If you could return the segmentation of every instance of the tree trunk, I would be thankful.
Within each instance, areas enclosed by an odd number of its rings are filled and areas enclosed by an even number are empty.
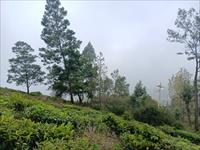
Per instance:
[[[184,104],[186,105],[187,114],[188,118],[189,125],[191,126],[191,121],[190,114],[189,103]]]
[[[70,100],[73,105],[74,103],[73,94],[70,89]]]
[[[69,83],[69,87],[70,99],[71,103],[74,104],[74,100],[73,95],[71,83]]]
[[[100,92],[99,94],[99,98],[100,108],[102,107],[101,96]]]
[[[26,85],[27,87],[27,94],[31,93],[29,91],[29,87],[30,86]]]
[[[29,94],[29,90],[30,86],[29,85],[28,74],[26,72],[26,82],[27,94]]]
[[[184,102],[182,101],[180,102],[180,105],[182,110],[182,116],[181,116],[182,121],[184,121],[185,118],[185,106],[184,106]],[[185,104],[186,105],[186,104]],[[187,106],[186,107],[187,107]]]
[[[81,105],[82,103],[82,99],[83,101],[81,94],[78,94],[79,102]]]
[[[195,70],[194,85],[194,89],[195,103],[195,130],[198,131],[199,130],[198,123],[199,108],[198,107],[198,83],[197,85],[198,79],[198,61],[196,58],[196,66]]]

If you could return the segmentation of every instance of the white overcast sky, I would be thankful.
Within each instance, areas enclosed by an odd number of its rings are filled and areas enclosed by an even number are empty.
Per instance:
[[[199,2],[190,0],[186,1],[103,1],[61,1],[61,5],[68,11],[67,17],[71,23],[70,28],[76,32],[76,37],[82,41],[81,51],[90,40],[95,49],[96,53],[103,52],[105,58],[105,62],[108,67],[108,73],[118,68],[121,74],[126,76],[128,83],[130,83],[130,92],[132,92],[134,87],[138,80],[142,80],[151,95],[156,98],[158,94],[157,92],[156,85],[161,81],[165,87],[165,92],[167,89],[168,79],[182,67],[183,67],[193,73],[193,63],[186,60],[186,57],[176,55],[177,52],[183,50],[183,46],[175,43],[171,43],[166,40],[168,27],[174,29],[174,24],[177,14],[178,8],[188,9],[192,7],[199,11]],[[26,42],[32,46],[35,50],[35,53],[38,54],[38,49],[45,45],[41,39],[40,36],[42,28],[41,21],[43,15],[46,2],[41,0],[29,1],[15,1],[3,0],[1,3],[1,61],[0,67],[1,75],[1,86],[23,90],[26,88],[22,87],[17,87],[13,84],[6,83],[7,77],[7,71],[9,67],[8,59],[13,56],[11,48],[17,41],[21,40]],[[32,88],[32,91],[41,91],[48,95],[47,86],[39,85]],[[163,97],[166,97],[166,91]]]

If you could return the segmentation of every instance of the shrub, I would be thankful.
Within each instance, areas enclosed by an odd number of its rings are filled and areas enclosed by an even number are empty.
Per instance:
[[[41,96],[43,94],[39,91],[35,91],[37,92],[30,92],[30,95],[33,96]]]
[[[79,107],[65,104],[63,107],[59,108],[53,106],[54,104],[48,101],[40,101],[34,98],[32,102],[29,96],[14,92],[14,95],[12,92],[7,95],[0,95],[0,107],[1,111],[0,120],[0,149],[73,149],[89,149],[87,150],[101,149],[106,141],[111,141],[115,143],[110,147],[114,149],[116,144],[116,149],[122,149],[122,148],[131,150],[136,149],[153,149],[180,150],[184,149],[193,150],[200,149],[199,145],[192,144],[190,141],[194,143],[199,139],[193,135],[190,135],[184,132],[177,130],[178,136],[174,137],[169,134],[147,124],[132,120],[124,120],[123,118],[107,112],[97,111],[87,108]],[[23,111],[18,111],[21,109],[15,109],[15,104],[23,104]],[[131,113],[127,109],[124,115]],[[16,118],[14,114],[20,114],[20,117]],[[92,139],[90,131],[94,131],[93,137]],[[85,136],[85,131],[88,131],[88,136]],[[107,138],[100,139],[105,136]],[[122,142],[122,146],[120,142]],[[112,134],[105,134],[110,133]]]
[[[157,129],[146,124],[143,124],[136,121],[126,121],[121,119],[121,118],[113,116],[114,115],[108,115],[104,120],[104,121],[116,134],[120,136],[123,142],[124,147],[131,150],[138,149],[155,149],[176,150],[183,150],[181,149],[192,150],[192,149],[196,150],[200,149],[200,147],[192,144],[189,141],[182,138],[174,138]]]
[[[16,102],[12,104],[12,108],[13,107],[15,111],[24,111],[25,105],[21,102]]]
[[[122,116],[125,120],[129,120],[133,119],[133,113],[129,110],[128,110],[124,112]]]
[[[0,119],[0,141],[1,145],[0,149],[15,149],[13,148],[22,149],[26,148],[31,149],[37,147],[37,143],[40,142],[47,140],[57,139],[61,139],[66,141],[66,142],[72,139],[73,139],[74,133],[73,129],[71,124],[56,126],[51,124],[48,124],[34,123],[29,120],[25,119],[19,120],[15,119],[11,116],[8,116],[2,115]]]
[[[155,144],[144,139],[142,135],[133,134],[125,133],[124,133],[121,137],[124,147],[124,149],[132,150],[133,149],[144,150],[155,149],[153,150],[159,149],[159,145]]]
[[[110,97],[110,99],[106,102],[105,106],[106,110],[111,112],[117,115],[123,115],[126,110],[129,109],[130,105],[129,106],[130,101],[128,97],[120,97],[112,96],[114,97]]]
[[[160,126],[159,128],[166,133],[170,135],[175,137],[179,137],[179,136],[188,140],[191,141],[191,142],[199,145],[200,143],[200,135],[198,134],[185,131],[176,129],[173,127],[171,127],[166,125],[164,126]]]
[[[142,109],[134,113],[134,118],[139,121],[147,123],[152,125],[157,126],[165,124],[172,125],[176,122],[172,115],[170,115],[170,113],[163,109],[159,109],[155,107],[148,107],[143,109]]]

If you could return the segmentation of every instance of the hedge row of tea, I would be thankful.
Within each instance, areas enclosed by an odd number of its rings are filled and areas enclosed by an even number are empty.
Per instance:
[[[199,135],[179,130],[175,130],[174,128],[164,126],[159,129],[153,127],[146,124],[135,121],[127,121],[117,116],[110,113],[92,110],[92,109],[69,105],[63,105],[63,107],[58,107],[46,102],[36,100],[36,97],[32,97],[25,94],[0,88],[0,110],[1,108],[0,117],[0,149],[49,149],[80,149],[84,150],[95,149],[103,149],[103,144],[98,142],[96,143],[92,142],[84,133],[87,132],[91,133],[91,131],[97,134],[102,134],[115,137],[115,136],[120,140],[116,143],[112,144],[110,140],[111,149],[126,149],[130,150],[135,149],[159,149],[176,150],[178,149],[183,150],[200,149],[199,142]],[[171,133],[176,131],[176,135]]]
[[[186,131],[176,129],[173,127],[172,127],[165,125],[166,126],[161,126],[159,127],[161,130],[167,134],[168,134],[174,137],[181,137],[189,140],[193,143],[198,144],[196,145],[200,145],[200,134],[197,134]]]

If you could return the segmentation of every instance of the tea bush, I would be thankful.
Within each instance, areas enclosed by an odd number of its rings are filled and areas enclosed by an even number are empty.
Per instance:
[[[113,145],[112,149],[125,149],[132,150],[137,149],[139,150],[148,149],[185,150],[200,149],[199,145],[199,135],[172,128],[168,130],[164,127],[156,128],[147,124],[136,121],[129,118],[126,120],[111,113],[104,111],[98,111],[88,108],[71,105],[63,104],[62,107],[58,107],[56,103],[51,103],[50,101],[38,100],[37,101],[36,96],[32,97],[22,93],[14,91],[10,91],[6,92],[7,89],[3,89],[4,93],[0,91],[0,149],[45,149],[43,150],[59,149],[63,150],[70,149],[75,150],[79,149],[86,150],[96,150],[105,146],[99,144],[105,144],[105,140],[102,140],[101,135],[108,136],[109,141],[115,141],[116,143],[109,145]],[[96,143],[88,137],[91,133],[98,139],[98,143]],[[88,136],[83,136],[87,133]]]
[[[160,109],[156,107],[146,107],[148,108],[144,108],[134,113],[134,118],[139,121],[150,124],[154,126],[157,126],[166,124],[170,125],[174,125],[176,122],[175,118],[168,111],[160,108]]]
[[[37,143],[42,141],[54,139],[58,138],[59,139],[65,140],[66,142],[72,139],[73,139],[73,129],[71,124],[56,126],[50,124],[34,123],[27,119],[18,120],[13,118],[13,116],[10,116],[2,115],[0,119],[0,138],[1,148],[4,149],[8,148],[11,149],[17,148],[18,149],[28,148],[31,149],[37,147]]]
[[[43,94],[41,92],[37,91],[35,92],[31,92],[30,95],[33,96],[41,96]]]
[[[185,131],[176,129],[173,127],[171,127],[166,125],[164,126],[160,126],[159,128],[166,133],[169,134],[174,137],[181,137],[186,139],[192,142],[193,143],[200,145],[200,135],[198,134]]]
[[[183,149],[189,150],[194,149],[200,149],[200,147],[190,143],[191,142],[183,138],[176,138],[172,137],[169,135],[162,132],[162,131],[155,128],[146,124],[141,123],[136,121],[126,121],[120,118],[113,115],[110,115],[105,118],[104,122],[114,131],[115,131],[117,135],[120,135],[124,146],[124,148],[131,149],[135,149],[136,147],[139,149],[166,149],[170,150]]]

